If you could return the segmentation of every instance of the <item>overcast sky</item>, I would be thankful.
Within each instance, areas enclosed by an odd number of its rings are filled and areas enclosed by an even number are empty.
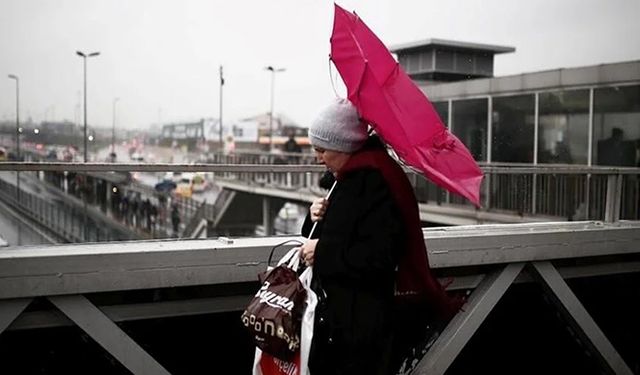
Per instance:
[[[75,54],[76,49],[86,52],[100,51],[101,55],[88,61],[89,123],[95,126],[111,126],[113,100],[118,97],[118,127],[145,128],[153,123],[192,120],[219,115],[219,66],[223,64],[225,77],[223,118],[227,121],[269,111],[271,75],[263,69],[268,65],[287,68],[276,76],[275,111],[284,113],[303,126],[307,126],[321,108],[334,96],[328,63],[329,41],[333,19],[333,1],[319,0],[0,0],[0,121],[15,117],[15,85],[6,74],[18,74],[21,86],[21,117],[36,120],[76,120],[82,91],[82,59]],[[430,38],[437,38],[512,46],[516,48],[516,53],[498,56],[495,65],[496,76],[558,68],[640,59],[640,0],[358,0],[345,0],[337,2],[348,10],[355,10],[387,46]]]

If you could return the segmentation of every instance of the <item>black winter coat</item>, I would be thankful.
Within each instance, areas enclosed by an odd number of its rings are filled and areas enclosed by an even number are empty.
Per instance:
[[[309,364],[312,375],[339,374],[392,374],[393,318],[395,272],[401,251],[406,248],[402,219],[388,186],[381,173],[374,169],[361,169],[341,178],[331,196],[323,219],[314,233],[314,238],[319,238],[315,252],[314,277],[312,285],[319,297]],[[313,226],[308,215],[302,230],[305,237]]]

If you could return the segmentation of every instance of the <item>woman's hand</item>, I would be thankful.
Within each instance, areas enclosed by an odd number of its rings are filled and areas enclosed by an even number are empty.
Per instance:
[[[325,198],[318,198],[316,199],[315,199],[310,207],[310,217],[312,221],[313,222],[317,222],[322,220],[325,213],[328,202]]]
[[[307,266],[312,266],[314,262],[315,250],[318,240],[319,239],[310,239],[303,244],[300,249],[300,256]]]

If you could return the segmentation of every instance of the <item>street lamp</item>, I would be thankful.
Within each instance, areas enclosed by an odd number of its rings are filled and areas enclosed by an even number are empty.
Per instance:
[[[223,90],[224,82],[223,71],[223,67],[221,64],[219,68],[220,82],[219,107],[219,134],[220,150],[222,150],[223,146]]]
[[[95,52],[88,54],[86,54],[80,51],[76,51],[77,55],[83,58],[84,66],[84,160],[85,164],[88,160],[87,137],[87,58],[98,56],[101,52]]]
[[[13,74],[9,74],[7,78],[15,80],[16,86],[16,148],[17,158],[19,161],[20,157],[20,144],[19,140],[20,134],[19,108],[19,77]]]
[[[9,74],[7,78],[15,80],[16,86],[16,157],[19,162],[21,160],[20,155],[20,134],[21,132],[19,116],[19,77],[13,74]],[[17,178],[16,185],[16,195],[19,204],[20,196],[20,181],[19,170],[16,173]]]
[[[115,162],[116,157],[115,150],[115,137],[116,117],[116,105],[119,100],[119,98],[114,98],[113,103],[113,119],[112,130],[112,134],[111,157],[111,162]]]
[[[275,78],[275,74],[279,72],[283,72],[287,69],[283,68],[276,68],[272,66],[268,66],[264,69],[271,72],[271,98],[270,105],[269,128],[270,133],[269,136],[269,150],[272,151],[273,147],[273,121],[274,99],[274,92]]]

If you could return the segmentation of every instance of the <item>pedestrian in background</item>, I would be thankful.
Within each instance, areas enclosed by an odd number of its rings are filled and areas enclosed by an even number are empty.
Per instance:
[[[173,237],[178,237],[180,221],[180,215],[179,210],[177,204],[173,204],[171,213],[171,217],[173,232]]]

